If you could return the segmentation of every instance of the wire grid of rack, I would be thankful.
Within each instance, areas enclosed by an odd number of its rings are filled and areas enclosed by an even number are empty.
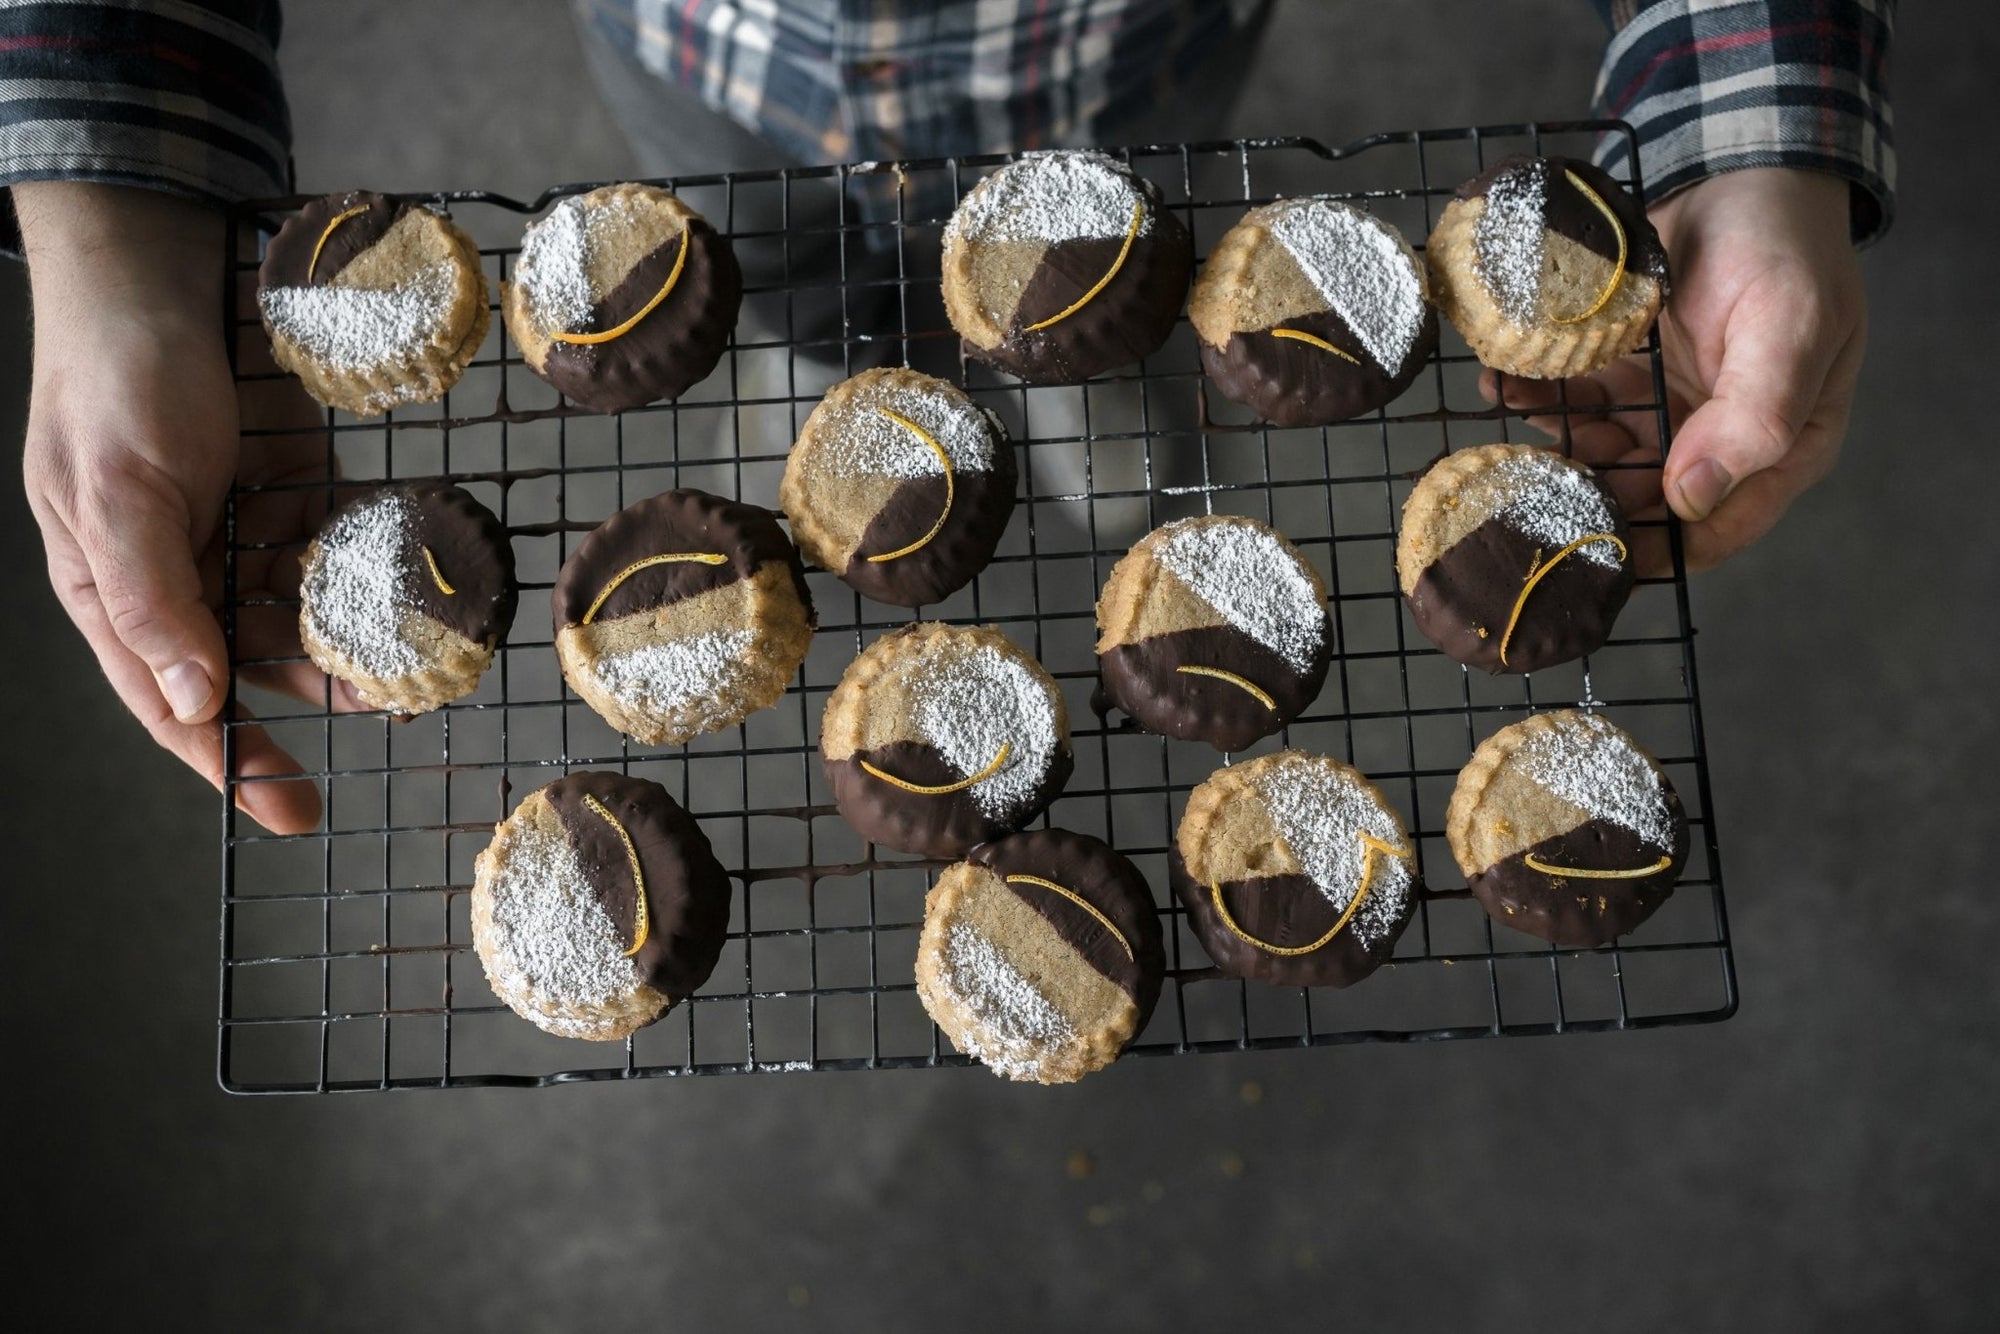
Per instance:
[[[1134,860],[1154,888],[1168,942],[1169,982],[1132,1055],[1646,1028],[1726,1019],[1736,1004],[1678,530],[1664,523],[1676,574],[1639,583],[1610,644],[1588,661],[1518,678],[1469,673],[1425,643],[1400,604],[1392,553],[1401,501],[1424,466],[1447,448],[1542,435],[1477,396],[1477,364],[1448,328],[1436,365],[1385,411],[1325,429],[1274,431],[1205,391],[1186,320],[1154,357],[1079,387],[1033,387],[961,360],[936,295],[935,247],[951,201],[1003,156],[746,173],[663,182],[731,234],[755,295],[783,306],[782,329],[742,326],[717,373],[680,400],[608,417],[571,411],[524,366],[497,319],[480,356],[444,401],[364,422],[329,412],[313,432],[347,481],[442,475],[480,495],[512,533],[524,589],[520,617],[477,694],[413,721],[258,697],[264,728],[302,762],[327,804],[317,833],[274,837],[235,810],[243,720],[226,728],[218,1078],[232,1092],[313,1092],[561,1083],[688,1074],[962,1065],[914,995],[913,965],[924,894],[939,864],[866,846],[834,813],[816,753],[818,715],[842,670],[866,642],[914,617],[996,625],[1043,660],[1064,688],[1074,725],[1076,773],[1045,821],[1103,837]],[[939,363],[1006,421],[1020,454],[1021,500],[996,559],[965,591],[917,613],[869,602],[821,571],[809,576],[821,623],[813,650],[785,700],[728,731],[667,750],[630,745],[562,687],[551,646],[545,597],[561,560],[588,529],[628,502],[683,484],[770,505],[795,431],[830,383],[877,360]],[[1280,735],[1229,761],[1293,745],[1348,759],[1371,775],[1406,817],[1427,889],[1391,964],[1350,990],[1279,988],[1216,976],[1167,888],[1164,857],[1187,792],[1226,759],[1205,746],[1151,736],[1097,710],[1093,600],[1113,561],[1157,523],[1197,512],[1249,513],[1286,531],[1325,576],[1339,650],[1320,700]],[[496,1002],[471,951],[467,904],[472,860],[515,799],[563,773],[611,768],[659,780],[698,817],[733,879],[732,920],[721,961],[700,993],[621,1045],[546,1036]],[[1658,755],[1688,806],[1694,849],[1678,891],[1650,922],[1612,948],[1561,951],[1491,922],[1464,888],[1441,831],[1451,783],[1478,740],[1533,711],[1579,704],[1602,709]],[[1382,133],[1335,149],[1301,138],[1140,147],[1117,154],[1160,186],[1204,253],[1247,208],[1283,195],[1328,194],[1383,214],[1419,245],[1455,185],[1506,152],[1583,152],[1613,121]],[[252,617],[295,617],[297,599],[238,592],[247,559],[296,560],[300,534],[252,535],[256,507],[332,496],[322,478],[239,485],[228,508],[225,621],[240,672],[284,665],[236,649]],[[505,280],[523,222],[582,185],[523,202],[476,191],[420,196],[480,237],[489,276]],[[842,321],[831,343],[804,348],[794,314],[814,300],[838,300]],[[248,206],[237,215],[232,255],[299,205],[298,198]],[[870,286],[893,295],[894,327],[870,332],[848,316]],[[1657,335],[1651,402],[1629,405],[1667,427]],[[835,246],[833,272],[793,267],[807,243]],[[950,182],[940,210],[913,208],[925,178]],[[860,193],[888,188],[894,216],[867,217]],[[893,257],[887,276],[863,277],[856,255]],[[1570,448],[1571,407],[1563,400],[1557,448]],[[234,330],[243,347],[261,335],[250,314]]]

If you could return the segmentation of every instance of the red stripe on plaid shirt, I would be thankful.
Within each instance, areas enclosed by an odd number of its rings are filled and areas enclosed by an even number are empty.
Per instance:
[[[1835,25],[1825,19],[1700,39],[1674,47],[1656,54],[1610,105],[1611,115],[1621,116],[1656,72],[1670,62],[1702,53],[1773,42],[1779,37],[1805,33],[1817,33],[1824,39],[1838,31]]]
[[[157,43],[131,43],[90,38],[47,35],[31,35],[15,37],[0,38],[0,52],[45,49],[134,53],[175,64],[197,74],[203,72],[201,63],[182,51]]]

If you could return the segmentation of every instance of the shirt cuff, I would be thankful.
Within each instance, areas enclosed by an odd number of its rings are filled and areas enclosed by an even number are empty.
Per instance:
[[[1884,235],[1893,220],[1896,167],[1887,79],[1895,0],[1660,0],[1641,9],[1613,38],[1605,54],[1593,100],[1594,115],[1625,120],[1635,128],[1648,201],[1657,201],[1708,176],[1750,167],[1785,167],[1829,172],[1851,182],[1851,235],[1864,247]],[[1615,173],[1629,171],[1630,141],[1622,134],[1606,134],[1593,153],[1597,165]]]

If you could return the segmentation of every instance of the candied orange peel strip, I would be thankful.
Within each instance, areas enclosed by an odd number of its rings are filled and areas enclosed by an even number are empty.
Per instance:
[[[430,574],[435,584],[441,592],[448,596],[455,595],[456,590],[443,576],[434,554],[427,545],[421,547]]]
[[[1175,668],[1177,673],[1206,677],[1227,682],[1250,694],[1267,709],[1276,712],[1276,703],[1269,694],[1245,678],[1235,673],[1222,669],[1198,665],[1183,665]]]
[[[893,551],[867,557],[868,563],[882,563],[911,554],[932,542],[942,530],[951,512],[955,497],[955,482],[954,471],[948,454],[933,434],[909,418],[886,408],[877,408],[878,412],[911,432],[933,452],[942,467],[946,490],[944,506],[937,519],[928,532],[912,543]]]
[[[1011,749],[1011,743],[1003,742],[994,759],[977,773],[954,783],[932,786],[915,784],[891,774],[866,760],[860,761],[860,767],[869,774],[896,787],[914,794],[927,796],[948,795],[963,791],[992,776],[1003,766]]]
[[[307,282],[310,283],[316,271],[316,265],[324,246],[334,231],[346,221],[367,211],[368,205],[363,204],[352,207],[338,214],[332,218],[317,240],[309,262]]]
[[[613,577],[598,594],[582,618],[581,624],[591,624],[598,612],[614,591],[628,579],[642,570],[661,564],[691,562],[718,566],[728,562],[728,556],[720,553],[664,553],[637,561],[626,567]]]
[[[635,890],[634,935],[632,944],[622,952],[623,957],[633,957],[646,943],[650,934],[650,917],[642,868],[634,843],[624,826],[596,796],[586,793],[583,798],[587,806],[608,823],[623,843],[634,879]]]
[[[1121,248],[1109,269],[1093,286],[1067,308],[1052,316],[1027,326],[1027,331],[1038,331],[1054,325],[1071,316],[1090,302],[1108,285],[1121,269],[1139,232],[1144,215],[1144,198],[1135,201],[1131,220]]]
[[[1031,874],[1008,874],[1003,878],[1010,884],[1022,883],[1031,884],[1047,889],[1070,901],[1082,909],[1113,935],[1130,959],[1135,958],[1132,947],[1124,934],[1104,913],[1075,891],[1053,881]]]
[[[1569,317],[1553,317],[1553,322],[1559,325],[1579,324],[1597,314],[1609,301],[1617,289],[1625,273],[1628,257],[1628,243],[1626,233],[1615,213],[1604,199],[1572,170],[1566,169],[1564,174],[1567,180],[1599,210],[1610,224],[1617,239],[1618,253],[1611,278],[1592,304],[1580,314]]]
[[[1593,542],[1609,541],[1616,545],[1621,563],[1629,558],[1626,544],[1613,533],[1597,533],[1583,536],[1571,542],[1559,550],[1546,562],[1541,561],[1539,551],[1513,607],[1501,640],[1499,659],[1503,665],[1507,664],[1508,647],[1520,616],[1533,589],[1556,565],[1580,548]]]
[[[1672,856],[1663,854],[1655,863],[1645,867],[1620,870],[1560,867],[1543,862],[1532,854],[1525,854],[1523,860],[1529,868],[1542,873],[1556,876],[1592,879],[1637,879],[1652,876],[1672,865]]]
[[[574,333],[557,330],[549,335],[552,340],[568,344],[595,345],[610,342],[626,334],[662,303],[675,287],[685,265],[690,243],[691,229],[684,225],[681,244],[674,266],[661,288],[639,311],[613,328],[598,332]]]
[[[1240,927],[1229,912],[1223,898],[1219,881],[1210,881],[1212,899],[1220,921],[1234,936],[1263,951],[1278,957],[1294,957],[1311,953],[1325,946],[1349,923],[1371,890],[1379,860],[1376,854],[1407,860],[1414,854],[1410,848],[1398,848],[1363,831],[1357,833],[1364,846],[1364,873],[1355,894],[1334,925],[1318,939],[1306,945],[1294,947],[1276,946],[1251,935]]]
[[[1362,365],[1360,359],[1326,340],[1305,331],[1286,328],[1275,328],[1270,331],[1274,337],[1301,341],[1357,365]]]

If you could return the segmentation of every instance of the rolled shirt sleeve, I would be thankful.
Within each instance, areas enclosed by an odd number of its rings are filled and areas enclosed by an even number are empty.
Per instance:
[[[0,0],[0,187],[41,180],[77,180],[138,186],[223,202],[282,194],[290,187],[290,120],[275,58],[282,20],[277,0]],[[0,190],[0,250],[17,252],[20,244],[9,191]]]
[[[1851,182],[1851,227],[1856,243],[1867,245],[1886,232],[1894,216],[1895,165],[1887,63],[1896,12],[1892,0],[1598,0],[1615,30],[1605,54],[1593,100],[1593,113],[1633,124],[1649,198],[1656,200],[1708,176],[1749,167],[1792,167],[1829,172]],[[1599,165],[1616,173],[1628,168],[1629,144],[1623,135],[1606,135],[1594,155]]]

